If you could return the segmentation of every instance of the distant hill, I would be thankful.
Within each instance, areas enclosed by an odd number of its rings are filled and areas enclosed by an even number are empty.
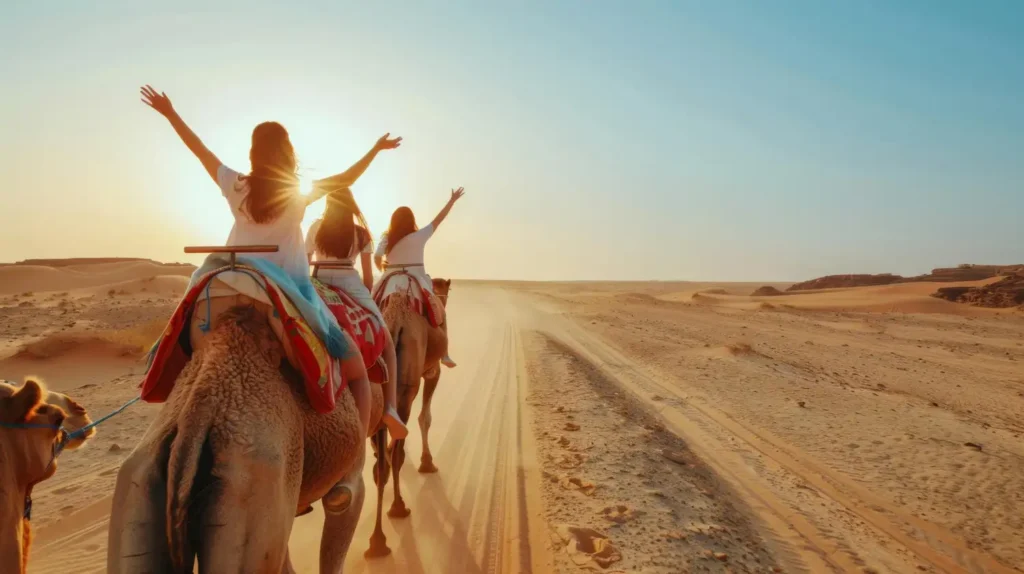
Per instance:
[[[795,284],[789,287],[786,291],[796,291],[885,285],[898,283],[919,282],[960,282],[975,281],[1020,273],[1024,273],[1024,264],[1010,265],[985,265],[963,264],[953,268],[936,268],[929,274],[911,277],[889,274],[855,274],[826,276]]]
[[[158,265],[177,266],[186,265],[181,263],[165,263],[145,258],[115,258],[75,258],[53,259],[28,259],[11,264],[2,264],[5,265],[24,265],[31,266],[62,267],[82,265],[116,263],[135,262],[146,262]]]

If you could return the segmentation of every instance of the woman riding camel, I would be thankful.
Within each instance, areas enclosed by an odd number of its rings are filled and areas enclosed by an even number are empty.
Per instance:
[[[372,314],[377,330],[384,338],[382,357],[385,362],[387,378],[384,382],[385,398],[384,421],[394,439],[403,439],[408,433],[396,410],[396,386],[397,366],[395,346],[380,310],[370,294],[373,284],[373,272],[371,264],[373,241],[364,217],[349,188],[343,188],[328,195],[324,216],[313,223],[306,237],[306,252],[311,262],[330,262],[329,268],[320,268],[315,277],[327,285],[339,289],[352,297],[358,305]],[[355,269],[355,259],[358,254],[360,260],[362,279]]]
[[[297,282],[308,282],[309,267],[300,225],[308,205],[327,194],[329,190],[348,187],[362,175],[380,151],[394,149],[400,146],[401,138],[389,139],[389,133],[382,136],[365,156],[342,173],[314,182],[312,194],[300,195],[296,156],[287,131],[280,123],[263,122],[253,129],[249,156],[252,168],[248,174],[241,174],[223,165],[181,118],[166,95],[147,85],[141,89],[142,101],[165,117],[186,146],[200,161],[208,174],[219,186],[230,207],[234,222],[227,242],[227,246],[260,245],[277,245],[278,252],[246,254],[256,258],[264,258],[275,264]],[[348,382],[367,433],[370,422],[370,387],[360,353],[349,353],[342,361],[342,371]]]
[[[400,269],[416,278],[424,289],[433,294],[432,280],[424,268],[424,259],[426,243],[444,220],[456,202],[466,193],[461,187],[452,191],[449,201],[428,225],[422,228],[417,228],[415,217],[411,209],[405,206],[397,208],[391,218],[389,229],[382,235],[374,257],[378,269],[396,270]],[[457,364],[447,355],[440,361],[449,368],[454,368]],[[447,331],[446,324],[442,326]]]

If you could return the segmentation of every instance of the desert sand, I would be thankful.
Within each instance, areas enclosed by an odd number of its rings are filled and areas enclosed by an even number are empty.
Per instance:
[[[971,307],[930,297],[936,284],[914,283],[750,297],[761,284],[455,282],[449,306],[452,354],[460,366],[442,374],[431,435],[438,475],[416,473],[420,444],[414,416],[403,482],[412,516],[384,522],[393,555],[370,563],[362,557],[372,525],[372,481],[367,467],[368,497],[346,572],[821,572],[1021,572],[1024,556],[1024,313]],[[66,265],[0,266],[0,378],[17,380],[34,373],[83,404],[96,419],[134,397],[144,364],[140,361],[177,302],[192,268],[130,261]],[[104,572],[107,518],[117,469],[160,406],[137,404],[101,426],[92,444],[63,456],[58,474],[35,488],[33,573]],[[290,546],[298,572],[316,572],[321,518],[320,508],[295,522]]]

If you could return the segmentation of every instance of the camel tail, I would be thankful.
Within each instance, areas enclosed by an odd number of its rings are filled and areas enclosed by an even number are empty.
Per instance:
[[[188,513],[191,503],[191,495],[199,470],[200,458],[214,418],[214,411],[208,397],[202,402],[195,397],[191,397],[193,404],[186,410],[188,417],[184,424],[179,424],[177,434],[171,446],[167,476],[167,523],[166,528],[169,548],[175,571],[192,572],[192,563],[186,564],[186,556],[191,556],[188,533]]]

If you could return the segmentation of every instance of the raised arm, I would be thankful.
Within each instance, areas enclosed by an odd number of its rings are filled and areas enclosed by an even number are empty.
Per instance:
[[[451,191],[451,197],[447,203],[432,221],[432,225],[435,232],[439,226],[447,216],[453,206],[465,193],[463,188],[461,187]]]
[[[169,98],[162,92],[158,93],[151,86],[147,85],[141,88],[142,101],[165,117],[169,122],[183,142],[201,162],[206,171],[215,182],[217,181],[217,171],[221,163],[217,156],[210,151],[175,111]]]
[[[307,203],[313,203],[332,191],[338,190],[352,186],[355,182],[366,170],[380,151],[398,148],[401,144],[402,138],[389,139],[390,133],[385,133],[362,158],[343,172],[323,179],[313,181],[313,190],[307,198]]]

